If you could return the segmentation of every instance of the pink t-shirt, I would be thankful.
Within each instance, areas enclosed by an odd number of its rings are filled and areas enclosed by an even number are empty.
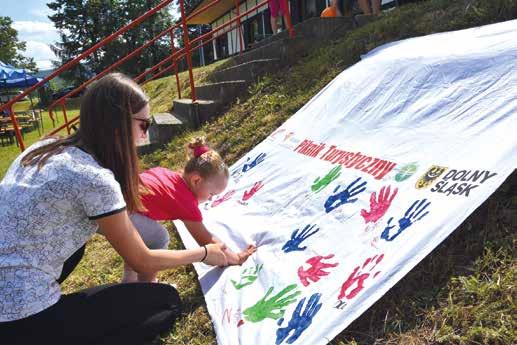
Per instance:
[[[197,199],[179,173],[160,167],[156,167],[140,173],[140,177],[144,186],[150,193],[141,196],[142,202],[147,211],[140,213],[154,220],[160,221],[165,220],[177,220],[202,221],[202,216],[198,206]]]

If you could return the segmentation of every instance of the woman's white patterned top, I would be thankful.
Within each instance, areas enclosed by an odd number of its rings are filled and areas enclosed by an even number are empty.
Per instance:
[[[52,156],[39,171],[33,166],[21,167],[20,162],[23,154],[14,161],[4,178],[0,183],[0,322],[20,319],[44,310],[58,301],[60,297],[60,288],[56,280],[60,275],[64,261],[83,245],[98,229],[95,219],[122,211],[126,206],[119,184],[111,171],[100,166],[91,155],[75,147],[69,147],[59,154]],[[40,142],[31,147],[27,152],[44,143]]]

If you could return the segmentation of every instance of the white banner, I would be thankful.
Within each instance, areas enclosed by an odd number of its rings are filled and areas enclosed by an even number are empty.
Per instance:
[[[383,295],[439,244],[500,186],[517,165],[517,20],[483,27],[405,40],[383,46],[364,56],[363,60],[342,73],[270,136],[231,167],[232,178],[226,192],[201,207],[207,228],[236,251],[244,249],[248,243],[255,243],[259,250],[241,267],[211,268],[202,264],[195,265],[220,344],[326,344]],[[196,247],[195,243],[181,223],[176,223],[186,247]]]

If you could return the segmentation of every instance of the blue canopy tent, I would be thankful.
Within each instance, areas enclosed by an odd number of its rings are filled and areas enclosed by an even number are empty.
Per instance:
[[[0,61],[0,90],[5,89],[15,89],[19,88],[24,89],[34,85],[39,82],[42,78],[37,78],[27,73],[25,69],[19,69]],[[29,95],[32,110],[34,114],[34,106],[32,98],[30,94]],[[9,114],[5,110],[0,116],[6,116]],[[38,125],[38,127],[38,133],[40,130]],[[38,120],[42,123],[41,119]]]
[[[14,67],[0,61],[0,89],[5,88],[23,88],[31,86],[37,83],[40,79],[30,75],[23,69],[18,69]]]

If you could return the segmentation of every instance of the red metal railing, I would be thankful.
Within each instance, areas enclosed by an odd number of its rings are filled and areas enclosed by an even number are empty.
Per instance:
[[[79,120],[79,115],[69,120],[66,111],[66,100],[77,94],[91,83],[107,74],[130,59],[140,54],[147,48],[161,38],[169,35],[171,42],[171,55],[164,59],[136,77],[134,81],[139,82],[148,75],[155,72],[170,61],[170,65],[154,74],[142,83],[158,78],[172,69],[175,71],[178,95],[181,99],[181,87],[178,72],[178,62],[185,57],[187,63],[192,102],[196,102],[196,94],[192,69],[192,52],[203,47],[217,38],[216,33],[230,26],[229,30],[238,29],[240,40],[239,52],[241,53],[244,47],[241,25],[241,18],[263,6],[267,6],[267,0],[263,1],[252,8],[241,14],[239,10],[239,0],[234,0],[236,8],[236,17],[205,34],[196,38],[191,41],[188,32],[187,23],[190,19],[216,5],[223,0],[215,0],[185,16],[184,0],[179,0],[181,17],[179,21],[99,73],[65,95],[51,103],[48,109],[50,117],[55,127],[55,120],[54,113],[57,106],[61,106],[63,114],[64,124],[50,132],[49,134],[55,134],[66,128],[70,135],[70,125]],[[154,8],[148,11],[117,31],[102,40],[73,59],[33,86],[27,89],[21,94],[12,99],[4,105],[0,105],[0,112],[7,109],[21,150],[23,151],[25,147],[19,126],[12,106],[28,94],[41,87],[49,81],[78,64],[86,57],[144,21],[171,3],[174,0],[163,0]],[[176,49],[174,42],[174,32],[180,28],[183,32],[184,48]],[[289,13],[286,18],[288,28],[291,37],[294,36]]]
[[[224,29],[228,30],[228,31],[233,29],[232,25],[236,23],[240,26],[240,17],[247,15],[262,7],[267,6],[268,2],[269,1],[266,0],[249,9],[243,13],[227,22],[226,22],[206,33],[196,38],[189,43],[193,44],[198,42],[202,42],[191,50],[199,49],[203,46],[211,42],[218,37],[214,34]],[[135,78],[135,81],[139,82],[147,75],[157,70],[168,62],[178,60],[184,57],[185,53],[184,49],[177,50],[177,55],[175,55],[165,58],[157,64],[148,70],[143,72]],[[148,79],[142,82],[142,84],[155,79],[170,71],[174,66],[174,62],[170,66],[160,71]],[[242,43],[240,49],[241,52],[244,45]],[[205,39],[211,37],[207,40]]]

